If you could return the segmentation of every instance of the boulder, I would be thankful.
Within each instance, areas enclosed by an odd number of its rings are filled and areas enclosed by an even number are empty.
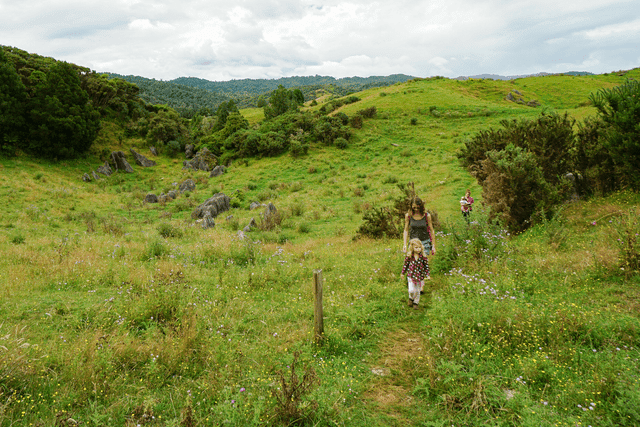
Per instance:
[[[126,161],[124,153],[120,151],[116,151],[111,153],[111,158],[113,162],[116,166],[116,171],[122,171],[128,173],[133,173],[134,171],[130,164]]]
[[[149,149],[152,155],[156,156],[157,158],[158,154],[156,147],[152,146],[150,147],[149,148]]]
[[[104,165],[101,166],[96,169],[96,172],[109,176],[113,173],[113,171],[107,161],[105,161]]]
[[[186,179],[181,185],[180,183],[179,190],[180,194],[184,193],[188,191],[192,191],[195,190],[196,186],[195,182],[191,179]]]
[[[178,195],[178,192],[175,190],[170,190],[166,195],[172,199],[176,199]]]
[[[210,211],[206,211],[204,214],[202,224],[202,228],[205,229],[211,228],[215,227],[215,224],[214,219]]]
[[[169,196],[163,193],[161,193],[158,197],[158,202],[162,204],[164,204],[167,202],[172,200]]]
[[[269,202],[269,204],[267,205],[263,214],[263,221],[268,222],[277,214],[277,210],[274,204],[270,202]]]
[[[149,167],[156,166],[156,162],[148,159],[144,156],[137,152],[132,148],[130,150],[134,157],[136,164],[142,167]]]
[[[96,171],[92,171],[92,175],[94,180],[99,180],[100,178],[98,174],[97,175]]]
[[[257,224],[254,218],[251,218],[251,219],[248,225],[244,227],[242,231],[245,233],[247,233],[256,228],[257,226]]]
[[[91,182],[92,180],[88,173],[86,173],[82,176],[82,180],[85,182]]]
[[[250,210],[254,210],[261,206],[261,204],[257,202],[255,202],[255,201],[251,203],[249,207]]]
[[[185,148],[185,157],[188,159],[192,159],[194,156],[194,149],[195,149],[193,144],[187,144]]]
[[[230,198],[226,195],[222,193],[218,193],[213,196],[194,209],[194,210],[190,216],[194,219],[204,218],[205,213],[209,212],[212,218],[214,218],[221,213],[229,210],[230,206]]]
[[[158,203],[159,201],[157,195],[152,193],[149,193],[145,196],[144,201],[146,203]]]
[[[226,171],[226,167],[224,166],[219,165],[214,167],[210,174],[210,178],[213,177],[217,177],[225,173]]]
[[[217,157],[212,153],[205,147],[196,153],[193,159],[189,160],[185,160],[183,163],[183,170],[188,169],[196,170],[211,171],[217,163]]]

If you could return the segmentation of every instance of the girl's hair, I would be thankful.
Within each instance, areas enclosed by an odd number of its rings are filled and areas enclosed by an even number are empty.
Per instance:
[[[412,201],[410,207],[409,213],[412,214],[413,212],[413,207],[414,203],[419,208],[417,209],[421,215],[425,213],[424,203],[420,198],[416,196]]]
[[[407,257],[412,256],[414,252],[414,247],[420,247],[422,253],[424,254],[424,247],[422,243],[419,239],[415,238],[410,240],[407,249]]]

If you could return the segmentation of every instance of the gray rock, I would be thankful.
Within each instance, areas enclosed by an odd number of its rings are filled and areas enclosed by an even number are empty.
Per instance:
[[[144,167],[149,167],[156,166],[156,162],[148,159],[144,156],[137,152],[132,148],[130,150],[134,157],[134,159],[137,165]]]
[[[163,193],[161,193],[158,197],[158,202],[163,204],[167,202],[172,200],[169,196]]]
[[[261,204],[257,202],[252,202],[249,207],[250,210],[254,210],[261,206]]]
[[[234,218],[233,215],[230,215],[226,217],[226,220],[227,222],[232,220]]]
[[[251,218],[251,219],[248,225],[247,225],[243,228],[243,232],[247,233],[250,232],[257,227],[257,226],[256,222],[254,218]]]
[[[166,195],[172,199],[176,199],[178,196],[178,192],[175,190],[170,190]]]
[[[268,205],[267,205],[263,214],[263,218],[265,222],[269,222],[273,216],[277,214],[277,210],[275,206],[270,201]]]
[[[152,155],[156,156],[157,158],[158,154],[156,147],[152,146],[150,147],[149,148],[149,149]]]
[[[99,180],[100,178],[98,174],[97,175],[96,171],[92,171],[92,175],[94,180]]]
[[[191,179],[188,179],[181,184],[180,183],[179,190],[180,194],[184,193],[188,191],[192,191],[195,190],[196,186],[195,182]]]
[[[210,211],[206,211],[203,217],[202,226],[203,229],[206,229],[215,227],[215,223]]]
[[[149,193],[145,196],[144,201],[146,203],[158,203],[159,201],[157,195],[152,193]]]
[[[190,160],[185,160],[183,163],[183,170],[188,169],[196,170],[211,171],[217,163],[217,159],[215,155],[208,150],[207,148],[203,148],[195,154],[194,158]]]
[[[246,238],[247,237],[244,231],[242,230],[238,230],[237,235],[238,238],[242,240]]]
[[[185,148],[185,157],[188,159],[192,159],[194,156],[194,145],[192,144],[187,144]]]
[[[195,219],[203,218],[206,212],[209,212],[213,219],[223,212],[228,211],[230,206],[230,198],[226,195],[222,193],[218,193],[213,196],[194,209],[191,215],[192,218]]]
[[[217,177],[225,173],[226,171],[226,167],[224,166],[219,165],[214,167],[210,174],[210,178],[213,177]]]
[[[85,182],[91,182],[92,180],[89,174],[87,173],[86,173],[82,176],[82,180]]]
[[[113,172],[108,162],[105,162],[105,164],[97,168],[96,171],[97,172],[107,176],[111,176]]]
[[[116,171],[122,171],[128,173],[133,173],[134,171],[130,164],[126,161],[124,153],[120,151],[116,151],[111,153],[111,158],[113,162],[116,166]]]

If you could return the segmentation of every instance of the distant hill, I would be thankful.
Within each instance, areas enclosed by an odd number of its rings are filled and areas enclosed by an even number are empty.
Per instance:
[[[505,76],[493,74],[483,74],[471,76],[460,76],[456,78],[456,80],[479,79],[506,80],[513,80],[521,78],[532,77],[540,77],[554,75],[571,75],[576,76],[591,75],[595,74],[588,72],[573,71],[568,72],[560,73],[550,73],[542,72],[533,74],[523,75],[519,75]]]
[[[337,79],[332,77],[324,76],[291,77],[276,79],[246,79],[216,82],[194,77],[182,77],[169,81],[150,79],[138,76],[107,73],[110,78],[119,78],[135,84],[140,88],[140,97],[149,103],[158,104],[166,104],[180,112],[184,115],[188,115],[202,108],[207,108],[214,112],[222,102],[233,99],[240,108],[256,107],[260,96],[267,98],[271,92],[281,85],[288,89],[299,88],[303,93],[307,101],[328,93],[334,96],[344,96],[350,93],[357,92],[370,88],[387,86],[408,81],[415,77],[401,74],[396,74],[388,76],[354,77]]]

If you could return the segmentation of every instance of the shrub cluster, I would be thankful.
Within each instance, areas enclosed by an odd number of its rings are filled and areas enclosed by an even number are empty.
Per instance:
[[[481,131],[468,140],[458,155],[463,165],[471,172],[483,189],[483,199],[490,207],[490,218],[500,219],[510,231],[522,231],[534,223],[551,218],[558,205],[575,194],[605,194],[626,187],[636,190],[640,187],[640,83],[632,81],[615,89],[605,89],[591,96],[591,101],[598,110],[597,118],[588,118],[574,130],[575,121],[566,114],[543,114],[534,120],[503,120],[500,127]]]

